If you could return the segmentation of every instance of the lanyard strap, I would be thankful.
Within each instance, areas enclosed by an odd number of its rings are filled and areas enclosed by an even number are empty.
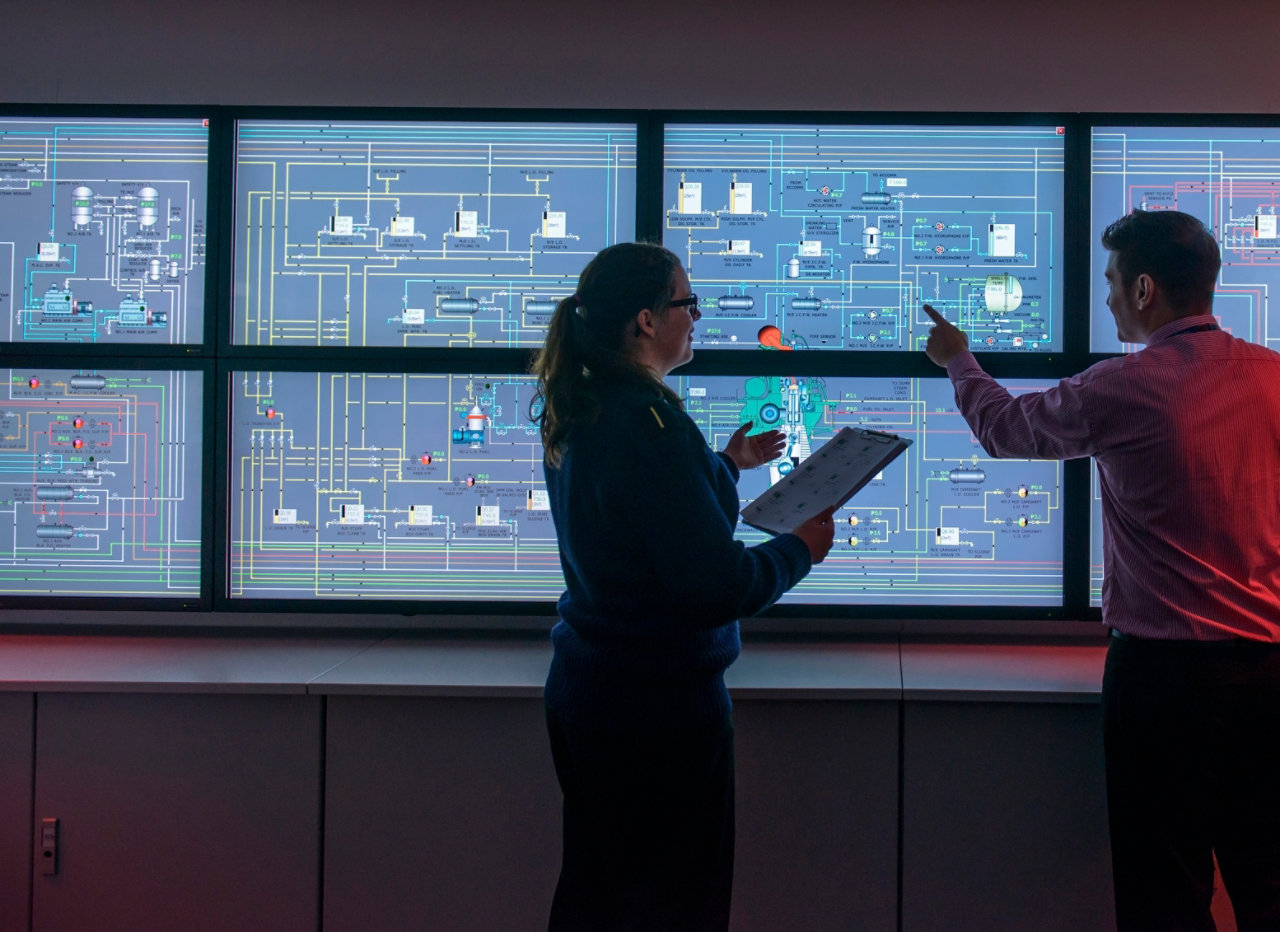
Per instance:
[[[1208,323],[1197,325],[1176,331],[1168,335],[1165,339],[1168,339],[1185,334],[1190,333],[1205,331],[1217,330],[1221,329],[1217,323]]]

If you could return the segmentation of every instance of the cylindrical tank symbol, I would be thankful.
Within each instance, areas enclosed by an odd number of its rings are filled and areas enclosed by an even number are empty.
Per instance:
[[[178,261],[170,261],[168,268],[168,274],[169,278],[177,278],[179,275],[180,267]]]
[[[866,256],[876,256],[881,250],[881,231],[878,227],[872,226],[868,226],[863,233],[863,249]]]
[[[67,539],[74,536],[74,529],[68,525],[38,525],[35,531],[37,537],[47,539]]]
[[[72,205],[71,216],[73,224],[77,227],[83,227],[91,223],[93,214],[93,189],[82,185],[72,189]]]
[[[148,266],[150,279],[154,282],[158,282],[161,276],[162,264],[161,260],[157,258],[152,258],[149,262]]]
[[[792,278],[798,278],[800,273],[800,260],[796,257],[792,257],[787,264],[787,277]]]
[[[526,311],[530,313],[553,313],[558,302],[543,300],[532,299],[526,302],[525,307]]]
[[[69,387],[73,390],[81,391],[98,390],[104,389],[106,385],[106,377],[90,375],[74,375],[69,380]]]
[[[1023,290],[1020,282],[1014,275],[1007,273],[988,275],[985,282],[984,299],[987,309],[993,313],[1007,313],[1015,310],[1021,305],[1023,297]]]
[[[717,307],[722,310],[739,310],[744,311],[751,310],[754,306],[754,298],[747,295],[724,295],[717,298]]]
[[[986,475],[984,470],[977,468],[970,469],[958,468],[950,470],[949,479],[953,484],[976,484],[985,481]]]
[[[811,297],[795,297],[790,302],[792,309],[797,310],[814,311],[821,310],[822,306],[822,299]]]
[[[38,500],[55,501],[63,501],[72,499],[74,496],[74,491],[71,487],[65,486],[46,486],[36,488],[36,497]]]
[[[158,202],[159,194],[158,190],[149,186],[141,189],[139,193],[138,221],[141,227],[151,227],[155,225],[159,218]]]
[[[882,192],[863,192],[861,196],[861,203],[868,205],[886,206],[891,204],[892,199],[889,194]]]
[[[478,300],[469,298],[460,299],[454,298],[443,298],[439,300],[439,308],[442,312],[473,314],[479,310],[480,304]]]

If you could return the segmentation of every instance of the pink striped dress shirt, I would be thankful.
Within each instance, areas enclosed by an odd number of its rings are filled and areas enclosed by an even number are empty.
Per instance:
[[[1236,637],[1280,643],[1280,354],[1217,329],[1211,315],[1180,318],[1154,332],[1146,348],[1127,356],[1107,359],[1045,391],[1013,397],[982,370],[971,353],[959,354],[948,366],[958,405],[982,446],[991,456],[1054,459],[1094,456],[1098,467],[1102,502],[1104,579],[1101,598],[1104,623],[1123,633],[1144,638],[1214,640]]]

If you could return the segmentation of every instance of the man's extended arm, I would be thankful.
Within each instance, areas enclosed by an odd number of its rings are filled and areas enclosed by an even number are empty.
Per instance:
[[[946,369],[955,389],[957,406],[984,449],[992,456],[1046,459],[1066,459],[1090,455],[1095,451],[1085,407],[1086,384],[1079,376],[1064,380],[1052,388],[1015,397],[988,375],[969,351],[966,335],[926,304],[924,310],[934,322],[926,346],[926,352],[931,360]]]

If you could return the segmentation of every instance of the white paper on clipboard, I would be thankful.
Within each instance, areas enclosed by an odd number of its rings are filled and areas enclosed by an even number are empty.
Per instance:
[[[895,435],[865,429],[845,427],[740,512],[745,523],[773,534],[786,533],[825,509],[842,505],[913,442]]]

